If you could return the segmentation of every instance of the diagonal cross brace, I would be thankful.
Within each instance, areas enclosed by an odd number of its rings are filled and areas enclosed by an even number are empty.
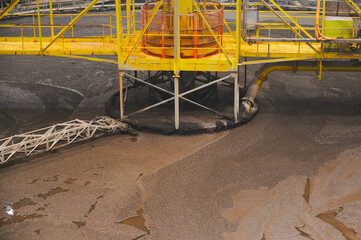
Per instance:
[[[311,34],[310,34],[300,25],[286,12],[273,0],[268,0],[282,13],[293,23],[303,32],[310,38],[312,39],[313,38]]]
[[[15,5],[21,0],[14,0],[4,11],[0,13],[0,19],[2,19]]]
[[[342,0],[359,16],[360,18],[361,16],[361,9],[351,0]]]
[[[84,15],[99,1],[97,0],[92,0],[94,1],[90,4],[81,12],[63,29],[57,34],[54,38],[42,51],[43,54],[52,44],[68,30]]]
[[[231,77],[231,75],[229,75],[222,78],[213,81],[198,87],[185,92],[179,94],[179,98],[180,98],[190,103],[210,111],[223,117],[230,119],[230,117],[215,110],[200,104],[189,99],[185,97],[184,96],[209,86],[225,80]],[[147,107],[139,110],[130,114],[129,115],[129,116],[133,116],[161,105],[171,101],[175,99],[175,95],[174,93],[162,88],[155,85],[147,82],[143,80],[127,74],[125,74],[126,76],[131,78],[144,84],[162,91],[167,93],[173,97],[169,98],[157,103]]]
[[[264,6],[265,6],[271,11],[292,31],[299,37],[303,39],[303,36],[296,31],[290,24],[271,7],[263,0],[260,0]],[[311,43],[307,42],[305,43],[314,51],[315,51],[318,56],[321,56],[321,54]]]

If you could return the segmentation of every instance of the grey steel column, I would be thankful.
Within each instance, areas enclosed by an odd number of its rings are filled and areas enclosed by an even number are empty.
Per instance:
[[[123,72],[121,71],[119,71],[119,91],[120,89],[119,93],[120,109],[119,108],[120,112],[120,120],[123,121],[124,117],[124,111],[123,94]]]
[[[239,72],[237,72],[232,74],[234,78],[234,119],[235,123],[238,123],[239,117],[239,103],[240,99],[239,92]]]
[[[174,68],[174,84],[175,104],[174,108],[175,116],[175,128],[179,130],[179,68],[180,52],[179,54],[180,48],[179,50],[180,45],[180,41],[179,37],[180,33],[179,29],[180,27],[179,23],[180,19],[179,8],[179,0],[174,0],[174,63],[175,61]]]

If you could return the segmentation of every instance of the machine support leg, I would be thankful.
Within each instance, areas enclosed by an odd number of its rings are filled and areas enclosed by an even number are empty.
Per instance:
[[[174,78],[174,85],[175,101],[174,109],[175,117],[175,127],[178,131],[179,127],[179,77],[177,74]]]
[[[238,123],[239,117],[239,103],[240,99],[239,92],[239,76],[238,72],[232,74],[234,78],[234,119],[235,123]]]
[[[123,97],[123,81],[122,77],[123,73],[122,71],[119,71],[119,93],[120,99],[119,97],[120,105],[120,120],[122,121],[124,116],[124,112]]]

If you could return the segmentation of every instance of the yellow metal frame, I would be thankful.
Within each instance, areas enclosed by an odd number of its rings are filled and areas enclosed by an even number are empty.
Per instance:
[[[144,53],[141,41],[146,29],[137,29],[136,12],[134,0],[127,0],[125,8],[126,15],[122,17],[121,0],[115,0],[116,14],[89,14],[88,11],[95,5],[98,0],[94,0],[91,4],[86,7],[83,11],[73,18],[73,14],[54,14],[51,1],[49,2],[50,14],[40,13],[40,9],[34,14],[18,14],[38,18],[38,24],[27,25],[5,24],[0,23],[0,27],[8,27],[21,28],[21,37],[0,37],[0,54],[48,55],[65,57],[66,56],[104,62],[117,63],[120,70],[171,71],[237,71],[240,57],[249,58],[258,57],[272,59],[361,59],[361,53],[348,53],[324,52],[322,42],[306,41],[313,38],[308,32],[316,29],[302,26],[298,23],[297,18],[317,18],[322,14],[317,10],[315,16],[290,16],[296,11],[286,11],[272,0],[270,1],[277,9],[269,8],[269,11],[259,11],[266,16],[273,16],[280,19],[283,23],[258,23],[256,38],[261,38],[260,31],[265,29],[274,30],[289,30],[293,31],[297,39],[302,39],[301,31],[308,37],[302,41],[278,42],[259,41],[255,42],[247,42],[242,36],[242,1],[232,4],[223,4],[227,6],[235,6],[235,10],[224,10],[228,12],[232,11],[236,13],[236,22],[222,20],[228,32],[223,33],[222,42],[218,41],[219,36],[211,30],[209,25],[205,20],[205,26],[209,31],[209,35],[215,39],[220,52],[213,55],[197,59],[184,59],[179,56],[175,59],[162,58],[148,55]],[[102,36],[73,37],[79,19],[94,16],[106,16],[110,17],[110,23],[102,23],[103,32]],[[58,16],[68,16],[72,18],[69,24],[63,26],[55,23]],[[0,19],[7,14],[16,4],[19,0],[15,0],[4,12],[0,14]],[[41,25],[42,16],[50,16],[50,25]],[[34,36],[23,35],[27,28],[34,29]],[[51,28],[50,36],[43,36],[42,32],[43,28]],[[194,10],[201,13],[200,6],[192,0]],[[99,55],[109,55],[114,56],[114,60],[100,58]],[[73,36],[68,38],[64,35],[71,27]],[[154,10],[154,15],[162,5],[160,1]],[[111,21],[115,16],[118,23],[114,27]],[[204,4],[218,8],[211,1]],[[323,8],[322,15],[322,23],[324,23],[325,12]],[[285,19],[289,19],[294,26],[290,25]],[[355,8],[351,0],[346,1]],[[260,0],[263,5],[267,6],[264,0]],[[230,31],[234,25],[236,31]],[[38,35],[36,36],[35,28],[37,28]],[[204,21],[204,16],[200,13],[201,17]],[[261,63],[263,59],[255,61]],[[121,23],[125,23],[125,28]],[[322,24],[322,33],[324,29]]]
[[[10,11],[11,11],[20,0],[14,0],[4,11],[0,13],[0,20]]]

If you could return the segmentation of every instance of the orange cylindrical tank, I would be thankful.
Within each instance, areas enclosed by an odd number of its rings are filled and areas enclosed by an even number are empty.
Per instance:
[[[181,36],[180,43],[181,47],[180,52],[182,58],[199,58],[211,55],[219,52],[219,47],[201,17],[198,13],[190,13],[186,14],[180,14],[180,32]],[[174,17],[172,9],[167,2],[156,14],[144,35],[142,40],[143,51],[148,54],[165,58],[174,58]],[[216,5],[210,4],[200,4],[201,9],[206,20],[217,37],[220,42],[222,41],[223,29],[223,21],[224,9],[222,5],[218,3],[213,3]],[[152,2],[142,5],[142,26],[145,27],[152,15],[156,2]]]

